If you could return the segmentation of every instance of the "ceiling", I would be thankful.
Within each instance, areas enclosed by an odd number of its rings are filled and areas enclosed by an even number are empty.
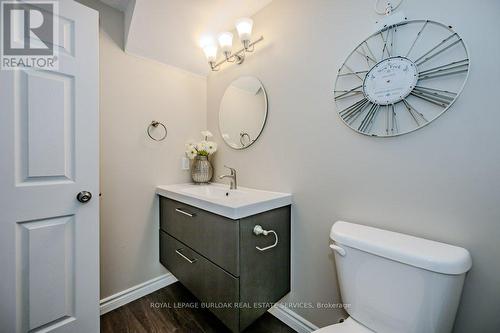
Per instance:
[[[200,38],[205,35],[216,35],[221,32],[233,29],[235,20],[241,17],[248,17],[253,15],[273,0],[135,0],[135,5],[126,44],[126,51],[135,54],[162,62],[204,76],[208,74],[209,68],[203,53],[199,46]],[[133,6],[134,0],[100,0],[107,4],[125,12],[128,6]]]

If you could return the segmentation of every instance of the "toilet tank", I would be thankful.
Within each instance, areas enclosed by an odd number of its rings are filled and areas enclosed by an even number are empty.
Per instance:
[[[352,223],[338,221],[332,227],[330,236],[334,243],[332,247],[335,251],[335,260],[343,303],[348,305],[347,311],[352,318],[375,332],[392,333],[444,333],[451,332],[459,303],[466,272],[471,268],[472,261],[469,252],[463,248],[407,235]]]

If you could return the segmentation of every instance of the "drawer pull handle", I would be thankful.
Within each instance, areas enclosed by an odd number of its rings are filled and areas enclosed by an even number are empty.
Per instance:
[[[184,215],[191,217],[192,217],[196,214],[189,213],[181,209],[177,208],[176,207],[175,211]]]
[[[175,251],[176,253],[191,264],[195,263],[198,260],[196,259],[190,259],[180,252],[184,249],[179,249]]]
[[[277,233],[273,230],[265,230],[259,225],[255,225],[254,230],[253,228],[253,233],[258,236],[258,235],[262,235],[267,236],[268,234],[272,234],[275,236],[275,240],[274,244],[271,245],[263,248],[256,246],[256,249],[262,252],[273,248],[277,246],[278,242],[278,237]]]

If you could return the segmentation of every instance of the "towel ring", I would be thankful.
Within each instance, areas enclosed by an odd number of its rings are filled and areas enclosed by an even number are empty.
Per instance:
[[[245,132],[241,132],[240,135],[240,142],[243,148],[247,147],[247,146],[244,141],[244,137],[247,137],[250,144],[254,143],[253,142],[249,134]]]
[[[150,138],[155,141],[163,141],[167,136],[168,132],[166,127],[163,123],[153,120],[149,125],[147,129],[147,133]],[[152,128],[157,128],[160,124],[163,128],[165,132],[165,134],[160,138],[156,138],[152,136],[150,132]]]
[[[278,234],[273,230],[264,230],[261,225],[255,225],[253,231],[254,235],[258,236],[261,235],[268,236],[269,234],[273,234],[275,238],[275,242],[273,244],[263,248],[256,246],[256,249],[262,252],[273,248],[277,246],[278,244]]]

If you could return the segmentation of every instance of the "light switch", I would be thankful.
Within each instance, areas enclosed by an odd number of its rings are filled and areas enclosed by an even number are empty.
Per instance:
[[[190,169],[190,165],[189,161],[190,162],[188,158],[184,157],[181,160],[181,170],[188,170]]]

